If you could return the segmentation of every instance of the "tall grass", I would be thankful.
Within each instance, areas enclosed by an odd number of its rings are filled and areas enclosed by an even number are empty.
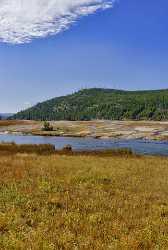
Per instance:
[[[0,146],[0,154],[6,154],[4,153],[11,154],[22,153],[26,153],[33,154],[31,153],[42,154],[51,154],[55,153],[55,146],[50,144],[20,144],[10,143],[1,143]]]
[[[65,146],[63,149],[57,150],[56,150],[54,145],[50,144],[20,144],[20,145],[13,142],[9,143],[4,142],[0,143],[0,154],[5,154],[5,153],[9,154],[24,153],[30,153],[44,154],[48,155],[49,154],[68,155],[76,155],[99,156],[130,156],[134,155],[133,151],[131,149],[127,148],[115,149],[103,150],[95,151],[97,150],[89,151],[73,151],[70,145],[67,145],[70,147]]]
[[[9,154],[0,156],[0,249],[5,250],[77,250],[108,250],[155,249],[168,249],[168,159],[156,157],[137,157],[133,156],[99,157],[92,155],[77,155],[73,156],[52,154],[46,156],[34,154]]]

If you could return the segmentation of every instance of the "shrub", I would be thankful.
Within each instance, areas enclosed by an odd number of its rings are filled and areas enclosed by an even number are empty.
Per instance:
[[[68,144],[64,146],[63,149],[64,152],[72,152],[72,146],[69,144]]]
[[[53,131],[53,127],[49,122],[45,121],[43,125],[43,126],[42,130],[45,131]]]

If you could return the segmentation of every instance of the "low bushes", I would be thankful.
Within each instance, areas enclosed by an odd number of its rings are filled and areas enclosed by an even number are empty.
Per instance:
[[[42,131],[53,131],[53,127],[49,122],[45,121],[43,125]]]
[[[48,154],[55,153],[55,146],[50,144],[21,144],[21,145],[13,143],[1,143],[0,146],[0,153],[31,153],[44,154]]]
[[[69,144],[67,148],[66,146],[61,150],[56,150],[56,153],[60,155],[72,155],[95,156],[105,157],[116,156],[135,156],[135,153],[131,150],[133,149],[125,148],[117,148],[105,150],[101,150],[81,151],[74,151],[73,152],[72,147],[68,147],[70,146]]]
[[[50,144],[24,144],[6,143],[1,143],[0,146],[0,154],[11,153],[15,154],[18,153],[25,153],[34,154],[32,153],[40,154],[44,155],[44,154],[48,155],[49,154],[68,155],[82,155],[106,157],[115,156],[131,156],[136,154],[129,148],[111,149],[106,150],[90,151],[73,151],[72,146],[70,145],[66,145],[60,150],[56,150],[54,145]]]

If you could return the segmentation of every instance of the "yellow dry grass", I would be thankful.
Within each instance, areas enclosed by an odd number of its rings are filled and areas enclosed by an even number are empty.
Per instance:
[[[34,121],[19,120],[0,120],[0,127],[7,126],[11,126],[18,125],[16,126],[23,125],[29,125],[37,123]]]
[[[101,250],[119,249],[123,250],[138,249],[168,249],[168,159],[156,157],[121,157],[71,156],[50,155],[44,156],[25,154],[4,156],[0,157],[0,230],[0,250],[18,250],[22,249],[35,250]]]

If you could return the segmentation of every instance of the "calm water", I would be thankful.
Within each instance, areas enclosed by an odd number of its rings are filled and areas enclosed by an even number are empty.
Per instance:
[[[0,141],[8,142],[12,142],[12,141],[18,144],[47,144],[47,143],[55,145],[56,149],[60,149],[64,147],[63,146],[67,144],[71,144],[74,150],[97,150],[115,148],[120,148],[127,147],[131,148],[134,152],[142,154],[159,155],[168,156],[168,142],[164,142],[140,140],[126,140],[104,139],[84,138],[62,137],[52,137],[34,136],[12,135],[8,134],[7,134],[0,135]]]

